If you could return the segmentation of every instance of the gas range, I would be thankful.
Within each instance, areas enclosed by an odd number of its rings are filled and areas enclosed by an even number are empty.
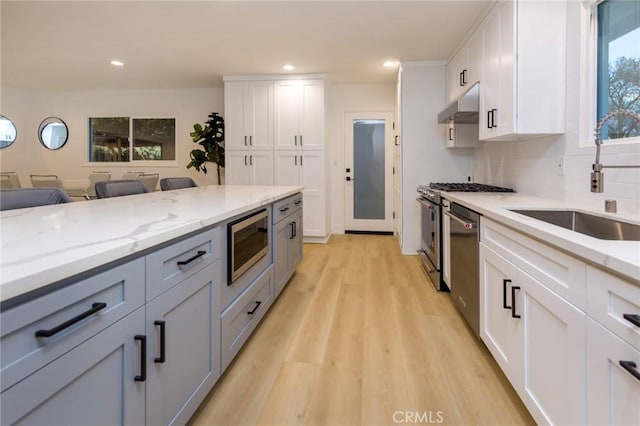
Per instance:
[[[475,183],[447,183],[437,182],[426,185],[419,185],[416,191],[420,194],[421,198],[427,199],[436,203],[440,203],[441,199],[441,192],[490,192],[511,193],[515,192],[513,189],[509,188],[495,186]]]

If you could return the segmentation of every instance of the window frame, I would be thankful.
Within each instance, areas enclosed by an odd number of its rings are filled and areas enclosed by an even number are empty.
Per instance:
[[[179,119],[175,114],[157,115],[143,115],[105,114],[86,116],[85,121],[85,161],[83,166],[88,167],[106,166],[113,167],[131,168],[132,166],[139,167],[179,167],[178,157],[180,152],[179,148],[178,139]],[[174,120],[174,129],[175,133],[174,144],[175,160],[135,160],[133,157],[133,121],[139,119],[170,119]],[[118,117],[129,118],[129,134],[128,138],[129,146],[129,160],[118,162],[91,161],[91,133],[90,120],[97,118],[116,118]]]
[[[582,79],[580,101],[581,116],[580,141],[579,147],[592,147],[595,143],[595,131],[598,121],[598,26],[598,5],[607,0],[586,0],[582,2],[583,10],[581,29],[582,48],[580,70],[587,74]],[[627,138],[613,139],[607,139],[602,143],[608,146],[618,146],[631,145],[640,143],[640,136]]]

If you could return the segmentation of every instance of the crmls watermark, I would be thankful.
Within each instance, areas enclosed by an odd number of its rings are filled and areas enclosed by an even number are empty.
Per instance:
[[[416,411],[395,411],[393,414],[393,419],[394,423],[399,424],[440,424],[444,422],[444,415],[443,411],[424,411],[420,412]]]

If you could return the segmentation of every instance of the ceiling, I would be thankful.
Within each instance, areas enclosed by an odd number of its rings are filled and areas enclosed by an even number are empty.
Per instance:
[[[384,60],[417,61],[447,60],[491,1],[463,1],[250,1],[16,1],[4,0],[0,2],[1,24],[1,70],[2,86],[39,90],[142,89],[222,87],[222,75],[255,74],[284,74],[282,66],[288,62],[296,66],[294,73],[325,73],[333,83],[369,83],[392,82],[396,77],[396,70],[382,67]],[[124,62],[124,67],[114,67],[108,63],[115,58]]]

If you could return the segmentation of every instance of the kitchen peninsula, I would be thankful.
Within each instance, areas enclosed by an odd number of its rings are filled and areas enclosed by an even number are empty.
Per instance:
[[[186,422],[257,325],[275,298],[281,263],[286,263],[284,281],[292,274],[301,253],[301,236],[296,236],[302,209],[301,187],[247,186],[209,186],[82,202],[0,212],[2,255],[0,262],[1,356],[2,425],[21,421],[36,425],[54,417],[60,424],[165,424]],[[260,214],[263,219],[253,232],[265,247],[236,279],[230,279],[232,245],[227,237],[235,225]],[[274,231],[285,225],[285,239],[279,239]],[[282,244],[294,258],[282,257]]]

